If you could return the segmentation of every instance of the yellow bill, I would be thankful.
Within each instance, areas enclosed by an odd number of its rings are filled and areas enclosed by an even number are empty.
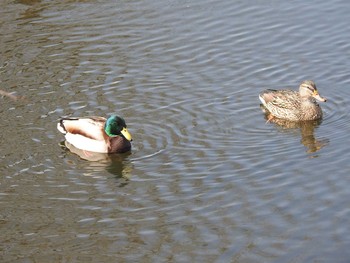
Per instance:
[[[132,137],[128,130],[126,130],[128,129],[124,127],[121,132],[121,133],[128,141],[132,141]]]

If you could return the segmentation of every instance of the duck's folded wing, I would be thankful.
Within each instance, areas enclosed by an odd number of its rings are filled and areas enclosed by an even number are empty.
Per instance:
[[[293,109],[297,107],[298,107],[299,100],[296,99],[297,94],[293,91],[289,90],[267,90],[264,92],[260,94],[262,95],[260,95],[264,102],[265,107],[266,106],[270,105],[276,107],[286,109]]]
[[[105,140],[104,126],[106,119],[102,117],[85,117],[81,118],[62,118],[57,125],[58,130],[63,133],[67,135],[67,134],[78,135],[82,136],[92,140]]]

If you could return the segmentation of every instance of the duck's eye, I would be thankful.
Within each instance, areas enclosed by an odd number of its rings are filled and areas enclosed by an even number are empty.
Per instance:
[[[306,86],[308,90],[309,88],[310,91],[314,91],[314,89],[312,87],[308,86]]]

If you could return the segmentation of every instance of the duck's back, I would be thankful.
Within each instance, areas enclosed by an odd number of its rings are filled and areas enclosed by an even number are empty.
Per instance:
[[[260,93],[259,98],[262,103],[267,110],[274,116],[278,118],[292,120],[298,120],[299,118],[301,106],[301,99],[299,93],[295,91],[289,90],[275,90],[269,89]]]
[[[58,124],[57,127],[62,133],[79,134],[88,138],[90,138],[94,140],[104,140],[106,136],[103,130],[106,119],[102,117],[97,117],[93,116],[95,117],[90,117],[68,118],[62,118]]]

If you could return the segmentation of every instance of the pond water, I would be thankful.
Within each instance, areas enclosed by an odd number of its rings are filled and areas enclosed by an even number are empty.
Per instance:
[[[0,12],[0,111],[1,115],[0,152],[0,262],[350,262],[350,189],[349,135],[350,87],[350,32],[348,28],[349,4],[344,0],[322,1],[231,1],[225,0],[179,1],[88,1],[2,0]],[[114,113],[123,116],[134,139],[132,152],[120,155],[99,155],[93,160],[85,160],[78,151],[66,148],[63,135],[56,130],[56,122],[62,116],[110,115]],[[265,89],[297,88],[303,79],[314,79],[321,95],[329,100],[321,104],[325,117],[320,122],[295,125],[280,123],[267,123],[260,108],[258,94]]]

